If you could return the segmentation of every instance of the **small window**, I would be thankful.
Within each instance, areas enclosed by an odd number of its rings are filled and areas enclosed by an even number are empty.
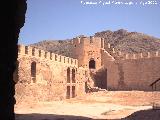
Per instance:
[[[39,57],[41,57],[41,50],[39,50]]]
[[[31,76],[34,83],[36,82],[36,62],[32,62],[31,65]]]
[[[92,58],[89,62],[89,69],[95,69],[96,68],[95,65],[95,60],[93,59]]]
[[[61,55],[59,61],[61,62]]]
[[[28,46],[25,46],[25,54],[28,54]]]
[[[65,62],[65,56],[64,58],[64,64]]]
[[[55,55],[55,61],[57,61],[57,55]]]
[[[71,58],[71,63],[72,65],[73,61]]]
[[[35,48],[32,48],[32,56],[35,56]]]
[[[50,51],[50,58],[52,61],[52,53]]]
[[[47,52],[45,52],[45,58],[47,58]]]

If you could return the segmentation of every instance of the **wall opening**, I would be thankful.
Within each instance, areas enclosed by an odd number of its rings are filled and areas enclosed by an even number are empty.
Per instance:
[[[39,50],[39,57],[41,57],[41,50]]]
[[[75,96],[75,86],[72,86],[72,98],[76,97]]]
[[[28,46],[25,46],[25,54],[28,54]]]
[[[65,56],[64,58],[64,64],[65,62]]]
[[[68,100],[70,97],[70,86],[67,86],[67,90],[66,97]]]
[[[61,57],[60,55],[59,62],[61,62]]]
[[[32,48],[32,56],[35,56],[35,48]]]
[[[70,83],[70,68],[67,68],[67,83]]]
[[[75,83],[76,82],[75,77],[75,69],[72,69],[72,83]]]
[[[50,60],[52,60],[52,53],[50,51]]]
[[[55,55],[55,61],[57,61],[57,55]]]
[[[96,64],[94,59],[91,59],[89,62],[89,69],[96,69]]]
[[[47,53],[46,51],[44,57],[47,58]]]
[[[34,83],[36,82],[36,62],[32,62],[31,65],[31,77]]]

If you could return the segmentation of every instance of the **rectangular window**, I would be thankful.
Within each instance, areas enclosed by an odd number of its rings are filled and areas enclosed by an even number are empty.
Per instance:
[[[57,55],[55,55],[55,61],[57,61]]]
[[[50,51],[50,58],[52,61],[52,53]]]
[[[61,62],[61,55],[59,61]]]
[[[39,57],[41,57],[41,50],[39,50]]]
[[[45,56],[43,57],[47,58],[47,52],[45,52]]]
[[[35,56],[35,48],[32,48],[32,56]]]
[[[28,54],[28,46],[25,46],[25,54]]]
[[[65,56],[64,58],[64,64],[65,62]]]

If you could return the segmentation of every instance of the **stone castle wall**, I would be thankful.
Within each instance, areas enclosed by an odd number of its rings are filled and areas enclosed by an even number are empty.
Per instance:
[[[73,58],[68,57],[52,53],[34,48],[34,47],[19,45],[17,68],[18,72],[15,72],[15,77],[17,91],[17,97],[21,96],[25,93],[29,96],[36,96],[40,99],[48,99],[46,100],[61,99],[72,98],[72,97],[84,95],[86,92],[86,83],[93,87],[99,87],[104,89],[113,90],[151,90],[151,87],[149,85],[159,78],[160,78],[160,52],[158,51],[145,53],[131,54],[123,53],[112,48],[110,44],[104,45],[104,39],[97,37],[78,37],[73,39],[72,44],[72,54]],[[96,68],[90,68],[90,62],[92,61],[92,67],[94,62]],[[157,87],[157,90],[160,90],[160,83]]]
[[[160,77],[160,56],[156,56],[154,57],[147,58],[135,59],[130,59],[122,61],[121,62],[123,67],[124,79],[124,86],[121,87],[123,87],[130,90],[150,90],[152,89],[151,86],[148,86],[151,84]],[[157,90],[160,90],[160,86],[157,86]]]
[[[113,60],[111,60],[111,57],[109,56],[104,56],[104,66],[109,69],[107,69],[107,83],[108,89],[117,90],[152,90],[152,87],[149,85],[152,83],[159,78],[160,78],[160,52],[158,51],[154,51],[156,52],[152,52],[133,54],[124,54],[126,53],[117,52],[118,55],[117,59]],[[160,84],[157,85],[157,90],[160,90]],[[112,62],[109,62],[109,58]],[[108,54],[107,51],[106,54]]]
[[[17,63],[18,65],[18,70],[15,80],[17,83],[17,89],[19,95],[25,93],[20,93],[20,91],[24,91],[24,84],[27,86],[25,91],[29,91],[26,89],[31,89],[27,87],[29,86],[33,86],[31,91],[37,92],[33,95],[39,96],[39,98],[50,99],[61,99],[70,98],[84,94],[85,92],[84,84],[85,82],[84,74],[80,74],[85,72],[85,70],[81,68],[78,68],[78,60],[64,56],[63,56],[45,51],[41,50],[28,46],[19,45],[18,55],[18,59]],[[33,89],[37,88],[34,91]]]

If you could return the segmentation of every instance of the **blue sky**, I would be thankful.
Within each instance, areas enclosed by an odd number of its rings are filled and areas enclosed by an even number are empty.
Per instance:
[[[28,6],[26,14],[26,18],[24,26],[21,30],[19,37],[19,43],[27,45],[30,44],[45,40],[61,40],[75,37],[79,35],[84,35],[91,36],[95,34],[93,33],[99,32],[105,30],[110,30],[115,31],[119,29],[125,29],[131,32],[131,31],[135,32],[135,31],[143,33],[160,38],[160,13],[159,15],[160,8],[160,4],[157,0],[157,5],[146,5],[144,6],[139,2],[143,0],[118,0],[121,1],[133,1],[133,2],[137,1],[139,3],[136,5],[118,5],[112,4],[104,5],[100,4],[94,5],[84,5],[85,2],[90,1],[96,2],[100,2],[100,0],[28,0],[27,1]],[[104,1],[108,2],[109,0],[101,0],[103,3]],[[109,1],[113,2],[113,0]]]

